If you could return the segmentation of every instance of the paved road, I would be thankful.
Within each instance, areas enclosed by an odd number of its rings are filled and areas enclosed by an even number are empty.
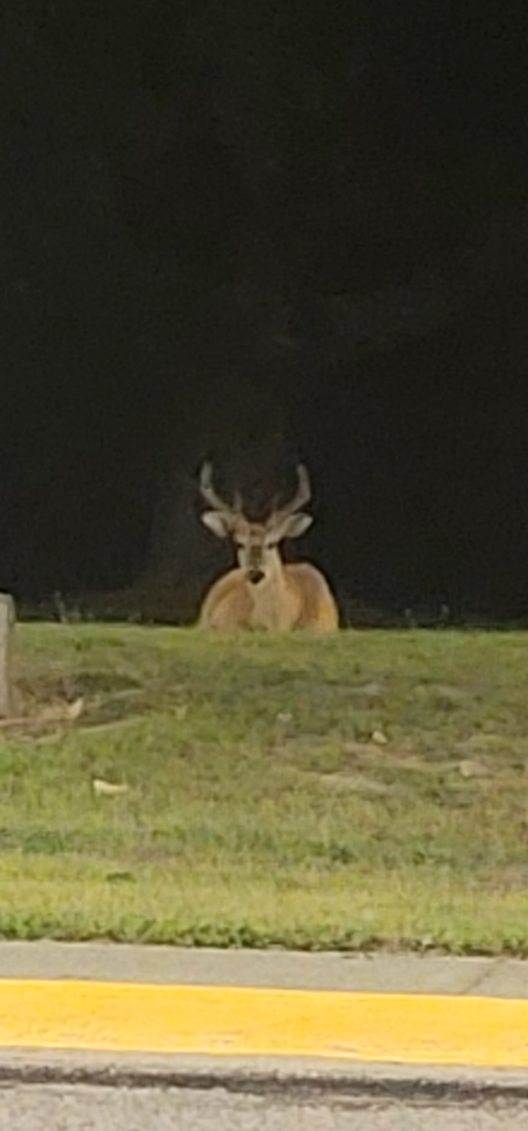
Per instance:
[[[414,1104],[397,1100],[386,1101],[338,1095],[306,1098],[232,1093],[218,1087],[208,1090],[98,1087],[91,1085],[33,1085],[16,1084],[0,1086],[0,1131],[143,1131],[151,1127],[159,1131],[256,1131],[447,1131],[520,1131],[528,1126],[528,1104],[514,1104],[496,1100],[483,1106]]]

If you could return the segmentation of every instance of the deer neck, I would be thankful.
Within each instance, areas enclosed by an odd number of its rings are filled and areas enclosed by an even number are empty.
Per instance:
[[[275,549],[267,563],[267,573],[265,578],[254,588],[256,595],[268,593],[272,592],[277,593],[286,589],[286,581],[284,571],[284,565],[280,556],[279,551]]]
[[[256,586],[252,586],[248,582],[252,605],[251,623],[254,628],[279,629],[283,627],[283,622],[290,619],[291,613],[292,596],[287,581],[283,563],[277,551],[272,565],[265,579]]]

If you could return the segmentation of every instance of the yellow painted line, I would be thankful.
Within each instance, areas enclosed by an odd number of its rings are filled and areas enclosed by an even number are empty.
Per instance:
[[[366,1061],[521,1068],[528,1067],[528,1000],[401,994],[358,993],[233,987],[0,979],[0,1047],[177,1053],[200,1053],[210,1055],[308,1056]]]

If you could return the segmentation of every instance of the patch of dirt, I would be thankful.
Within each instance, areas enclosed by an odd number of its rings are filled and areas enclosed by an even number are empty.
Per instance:
[[[320,783],[331,788],[342,789],[363,794],[374,797],[394,796],[401,795],[405,792],[401,786],[391,785],[366,776],[345,771],[339,771],[331,773],[316,775]]]

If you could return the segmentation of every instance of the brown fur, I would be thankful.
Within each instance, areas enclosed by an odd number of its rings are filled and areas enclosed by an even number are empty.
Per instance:
[[[267,592],[259,593],[259,587],[250,585],[243,570],[236,568],[219,578],[212,586],[205,598],[200,615],[200,626],[220,631],[234,631],[253,628],[275,631],[287,631],[303,629],[319,634],[336,631],[339,621],[336,603],[325,577],[309,562],[284,565],[280,587],[276,585]]]

